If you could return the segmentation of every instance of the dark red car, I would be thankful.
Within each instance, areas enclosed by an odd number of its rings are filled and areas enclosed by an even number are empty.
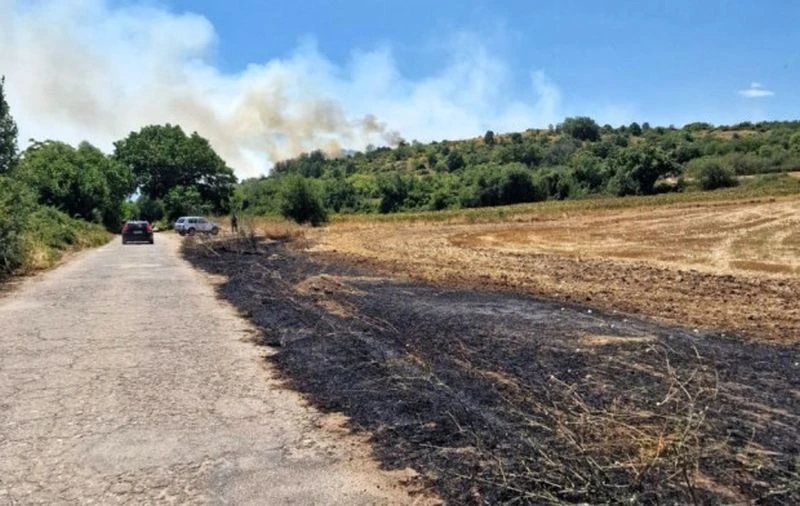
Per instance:
[[[154,244],[154,235],[152,225],[146,221],[127,221],[122,228],[122,245],[127,244],[130,242],[145,242],[150,244]]]

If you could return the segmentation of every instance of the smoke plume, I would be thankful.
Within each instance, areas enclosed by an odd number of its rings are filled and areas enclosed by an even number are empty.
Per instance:
[[[346,64],[338,66],[324,57],[312,42],[300,44],[289,56],[251,65],[237,73],[222,72],[211,62],[218,35],[204,16],[190,13],[176,14],[159,7],[130,5],[115,6],[106,0],[0,0],[0,74],[6,74],[9,103],[20,127],[22,146],[30,138],[55,138],[74,143],[87,140],[109,151],[114,141],[149,123],[173,123],[205,136],[242,178],[266,173],[273,162],[318,148],[336,156],[344,150],[398,143],[404,136],[422,141],[479,135],[488,128],[503,132],[554,123],[561,99],[559,91],[542,72],[531,73],[529,102],[510,100],[511,69],[486,49],[477,36],[454,34],[452,48],[435,74],[412,81],[401,75],[389,49],[354,51]]]

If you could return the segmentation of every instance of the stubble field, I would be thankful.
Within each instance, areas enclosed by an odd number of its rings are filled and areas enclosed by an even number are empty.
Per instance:
[[[741,333],[745,336],[796,344],[800,327],[800,197],[781,197],[608,209],[532,210],[503,221],[485,223],[416,221],[402,222],[344,222],[309,234],[313,252],[331,254],[401,275],[429,282],[472,287],[506,289],[553,299],[584,303],[610,310],[641,314],[673,323]]]

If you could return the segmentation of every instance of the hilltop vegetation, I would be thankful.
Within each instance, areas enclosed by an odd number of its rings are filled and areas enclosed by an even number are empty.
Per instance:
[[[482,138],[454,141],[401,143],[395,148],[383,147],[332,159],[317,151],[277,163],[271,176],[243,181],[238,190],[238,198],[244,211],[255,214],[278,214],[286,198],[285,183],[292,176],[306,179],[311,190],[309,195],[333,213],[384,213],[481,207],[540,201],[573,199],[596,195],[646,195],[690,189],[710,190],[737,185],[739,176],[800,170],[800,122],[741,123],[733,126],[715,126],[705,123],[693,123],[680,128],[633,124],[616,128],[598,125],[592,118],[577,117],[545,130],[535,130],[499,135],[489,130]]]

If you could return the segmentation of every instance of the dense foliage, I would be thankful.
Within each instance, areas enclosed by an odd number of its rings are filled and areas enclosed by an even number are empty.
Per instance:
[[[290,176],[285,180],[280,197],[281,214],[285,217],[293,220],[299,223],[309,223],[315,227],[327,221],[327,214],[318,191],[313,187],[311,182],[299,176],[294,176]]]
[[[10,113],[10,109],[5,97],[4,87],[5,83],[5,77],[0,77],[0,175],[8,173],[14,165],[17,155],[17,141],[18,129]]]
[[[562,124],[546,130],[535,130],[501,135],[490,131],[476,140],[402,143],[394,149],[382,147],[331,159],[318,151],[277,163],[271,176],[243,181],[239,187],[238,196],[245,211],[258,214],[280,214],[282,187],[287,175],[299,176],[314,183],[326,208],[335,213],[385,213],[490,206],[555,199],[559,200],[598,195],[646,195],[689,188],[706,190],[735,185],[738,176],[800,170],[800,122],[742,123],[728,127],[695,122],[682,127],[651,127],[648,123],[628,125],[614,128],[609,125],[600,126],[589,117],[566,118]]]
[[[65,250],[100,245],[108,240],[109,234],[99,225],[72,218],[53,208],[36,204],[34,193],[21,182],[6,176],[0,176],[0,280],[14,273],[36,268],[46,267],[57,261]]]
[[[208,141],[196,133],[187,136],[179,126],[167,125],[148,125],[137,132],[133,132],[126,138],[115,143],[115,150],[113,158],[128,167],[135,178],[136,186],[145,200],[140,203],[150,218],[160,214],[159,219],[163,217],[171,219],[188,214],[225,213],[229,211],[236,178],[233,172],[211,147]],[[160,207],[161,213],[153,212]]]
[[[88,221],[105,225],[109,230],[119,228],[122,204],[134,189],[133,179],[129,170],[123,165],[110,159],[98,149],[87,143],[82,143],[77,149],[65,143],[53,141],[35,143],[26,150],[13,174],[17,180],[22,182],[33,191],[40,204],[58,209],[70,216]]]

